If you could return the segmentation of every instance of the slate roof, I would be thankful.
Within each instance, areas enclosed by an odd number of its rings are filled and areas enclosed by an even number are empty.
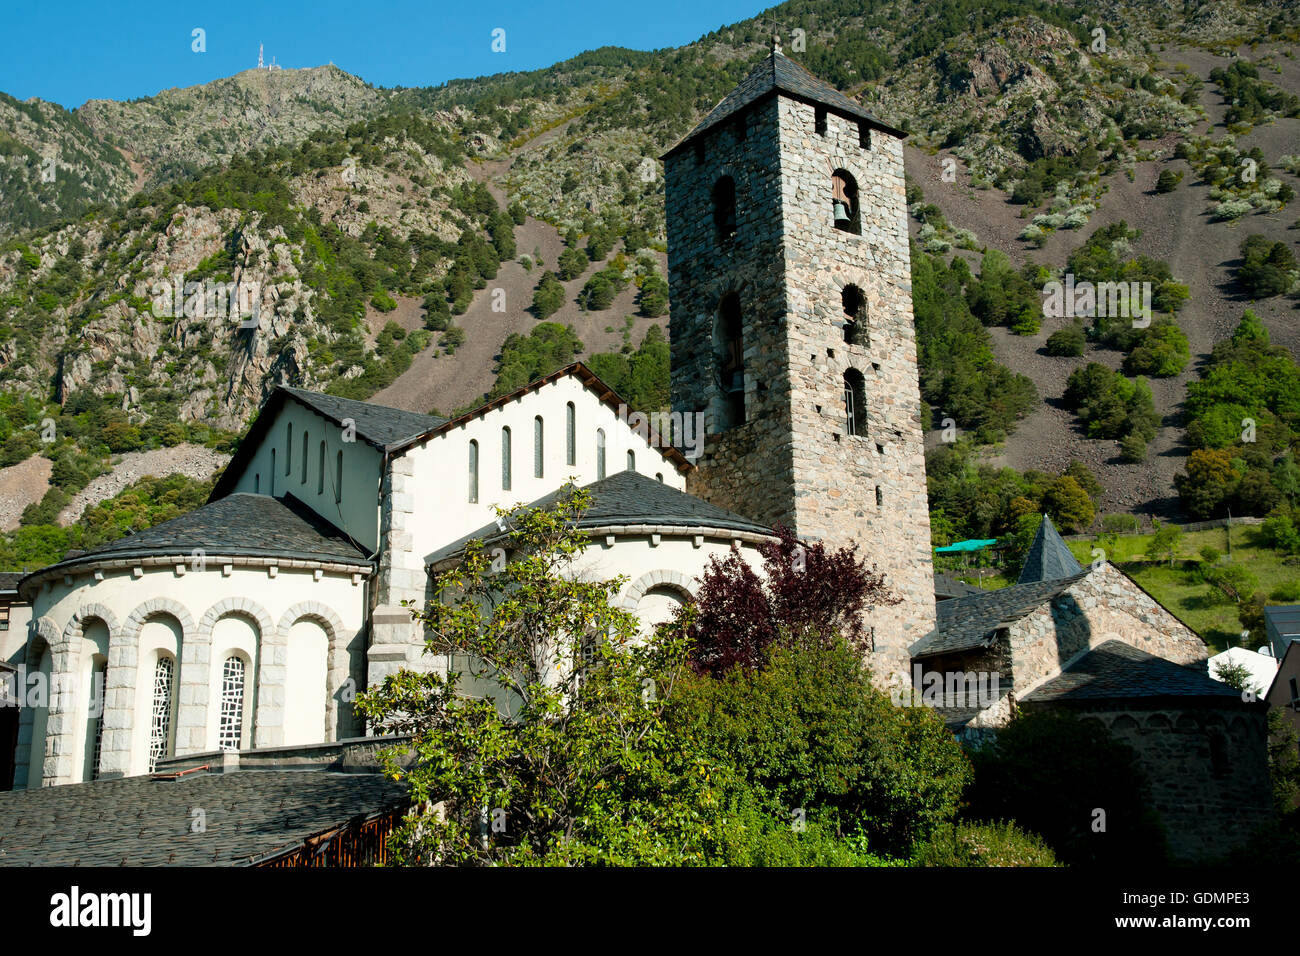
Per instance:
[[[1038,530],[1028,552],[1017,583],[1022,584],[1066,578],[1079,573],[1082,568],[1053,525],[1049,516],[1044,514]]]
[[[189,556],[196,548],[212,556],[258,556],[338,562],[370,567],[368,556],[346,536],[289,495],[284,499],[248,493],[236,493],[209,503],[189,513],[70,558],[27,576],[43,575],[75,566],[115,559],[179,554]]]
[[[25,576],[25,572],[0,572],[0,593],[16,591],[19,581]]]
[[[874,127],[899,137],[906,136],[903,132],[882,122],[856,102],[816,77],[799,64],[782,54],[774,51],[762,60],[692,131],[665,154],[670,156],[698,136],[715,127],[770,94],[779,92],[804,101],[823,105],[836,112],[865,121]]]
[[[379,773],[339,773],[319,770],[218,772],[198,772],[170,780],[144,776],[0,793],[0,866],[240,866],[277,851],[298,847],[308,838],[356,819],[403,805],[404,787]],[[192,809],[204,809],[206,832],[191,833]]]
[[[977,594],[985,593],[983,589],[976,587],[947,574],[934,572],[934,588],[936,597],[942,600]]]
[[[444,418],[416,413],[381,405],[283,386],[281,390],[329,420],[341,425],[346,418],[355,422],[356,436],[382,449],[391,449],[446,422]]]
[[[772,528],[716,506],[633,471],[623,471],[584,487],[592,496],[592,504],[577,523],[578,529],[625,525],[647,525],[681,527],[699,526],[727,531],[737,531],[772,536]],[[431,565],[459,554],[471,540],[480,539],[489,542],[505,535],[496,523],[492,522],[436,551],[425,560]],[[530,503],[529,507],[543,509],[552,506],[566,490],[562,488]]]
[[[380,405],[337,397],[279,385],[262,408],[211,493],[208,501],[214,501],[231,494],[285,401],[296,401],[341,426],[345,419],[353,420],[357,437],[379,450],[392,455],[400,454],[407,448],[440,432],[447,432],[491,410],[513,402],[555,380],[571,375],[597,395],[600,401],[617,413],[627,405],[613,390],[581,362],[574,362],[474,408],[452,419],[420,414]],[[692,465],[679,449],[669,446],[661,450],[682,474]]]
[[[936,606],[936,629],[912,648],[912,657],[919,658],[971,650],[988,645],[999,627],[1017,621],[1041,605],[1057,597],[1089,572],[1083,571],[1068,578],[1017,585],[938,602]]]
[[[1022,698],[1025,703],[1059,703],[1186,697],[1241,701],[1241,693],[1225,684],[1209,677],[1204,666],[1181,665],[1151,654],[1118,640],[1110,640],[1098,646],[1064,669],[1060,675],[1046,682]]]

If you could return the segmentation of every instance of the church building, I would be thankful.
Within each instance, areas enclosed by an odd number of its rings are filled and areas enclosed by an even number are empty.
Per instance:
[[[20,678],[12,783],[17,790],[149,774],[174,758],[323,745],[364,735],[351,697],[399,670],[447,666],[425,654],[423,635],[403,602],[426,603],[432,578],[472,539],[498,534],[494,508],[545,502],[570,480],[592,492],[583,572],[627,581],[617,600],[649,625],[664,619],[694,592],[709,561],[737,549],[755,568],[776,524],[833,547],[855,543],[900,601],[868,610],[869,662],[881,686],[912,680],[914,673],[996,671],[1003,677],[997,699],[946,712],[955,731],[997,730],[1019,703],[1079,707],[1127,731],[1142,708],[1132,736],[1202,745],[1207,719],[1222,731],[1209,770],[1234,763],[1255,787],[1263,753],[1262,710],[1195,681],[1207,658],[1205,644],[1110,564],[1080,568],[1046,520],[1021,582],[1002,591],[965,593],[935,602],[904,186],[903,135],[774,50],[664,158],[670,295],[672,429],[648,430],[588,368],[577,362],[452,419],[423,415],[280,385],[272,391],[206,505],[189,514],[27,575],[16,586],[32,620],[22,632],[0,632],[0,657]],[[1237,788],[1205,799],[1217,811],[1259,803]],[[703,421],[703,441],[683,453],[686,422]]]

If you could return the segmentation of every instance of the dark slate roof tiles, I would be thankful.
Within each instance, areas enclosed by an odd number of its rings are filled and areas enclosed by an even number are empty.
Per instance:
[[[0,866],[238,866],[277,851],[299,845],[308,837],[360,817],[401,806],[405,799],[404,787],[377,773],[342,773],[303,770],[297,771],[243,771],[221,774],[199,772],[168,781],[145,776],[0,793]],[[190,832],[195,807],[204,810],[206,832]]]
[[[884,123],[847,96],[814,76],[802,66],[780,53],[773,52],[763,59],[691,132],[668,152],[674,152],[701,134],[719,125],[770,93],[777,91],[808,101],[816,102],[836,111],[865,121],[873,126],[898,136],[904,136],[902,132]]]
[[[737,531],[772,536],[772,530],[764,525],[728,511],[633,471],[623,471],[584,487],[592,496],[592,504],[577,524],[580,529],[616,525],[654,525],[682,527],[698,526],[728,531]],[[438,550],[426,559],[430,564],[459,554],[469,541],[479,539],[490,541],[504,535],[495,521]],[[532,502],[528,507],[544,509],[553,506],[564,492],[562,488]]]
[[[938,602],[936,606],[936,630],[912,648],[912,657],[921,658],[976,649],[989,643],[998,627],[1017,621],[1038,607],[1056,598],[1089,572],[1084,571],[1068,578],[1017,585]]]
[[[1028,552],[1017,583],[1022,584],[1067,578],[1083,570],[1053,525],[1049,516],[1044,514],[1038,530]]]
[[[282,390],[303,404],[337,424],[349,419],[354,422],[357,436],[374,445],[384,448],[392,448],[442,425],[447,419],[301,389],[282,386]]]
[[[1241,693],[1224,683],[1209,677],[1205,665],[1182,665],[1151,654],[1118,640],[1110,640],[1098,646],[1064,669],[1059,676],[1041,685],[1023,698],[1023,702],[1056,703],[1144,698],[1193,697],[1242,700]]]
[[[370,566],[368,556],[345,535],[290,496],[283,499],[247,493],[236,493],[209,503],[189,513],[70,558],[33,574],[41,574],[71,566],[121,558],[177,554],[190,555],[195,549],[214,556],[258,556],[327,561]]]

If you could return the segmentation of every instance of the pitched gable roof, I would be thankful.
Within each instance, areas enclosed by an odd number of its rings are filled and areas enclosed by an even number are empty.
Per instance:
[[[333,422],[340,425],[346,420],[354,421],[357,437],[382,449],[391,449],[446,422],[445,418],[411,412],[386,406],[288,387],[282,387],[286,393]]]
[[[1204,665],[1182,665],[1151,654],[1118,640],[1110,640],[1094,648],[1064,669],[1060,675],[1044,683],[1022,698],[1023,703],[1068,703],[1143,698],[1153,699],[1175,697],[1242,701],[1241,692],[1207,675]]]
[[[1070,577],[1056,580],[1032,582],[941,601],[936,604],[936,629],[912,648],[912,658],[922,658],[977,649],[991,643],[998,628],[1015,622],[1040,606],[1056,598],[1089,572],[1082,571]]]
[[[276,414],[286,401],[295,401],[341,426],[346,418],[355,424],[357,437],[394,458],[410,447],[502,406],[565,376],[574,376],[603,403],[616,411],[627,406],[618,394],[581,362],[574,362],[451,419],[409,412],[399,409],[279,385],[263,407],[211,493],[209,500],[214,501],[231,493],[262,439],[271,427]],[[678,448],[657,442],[658,449],[682,474],[690,469],[692,464]]]
[[[592,504],[575,525],[581,529],[635,525],[662,527],[700,527],[773,537],[770,528],[633,471],[623,471],[583,487],[592,495]],[[471,540],[495,541],[508,535],[495,521],[437,550],[427,560],[427,564],[435,564],[459,554]],[[529,508],[544,509],[552,507],[565,492],[564,487],[530,503]]]
[[[1025,559],[1017,584],[1056,580],[1076,575],[1083,570],[1053,525],[1049,516],[1044,514],[1033,542]]]
[[[770,95],[781,93],[802,101],[824,106],[837,113],[863,121],[874,127],[897,137],[904,137],[906,133],[884,123],[847,96],[816,77],[803,67],[781,53],[773,51],[759,62],[743,80],[689,133],[666,153],[665,157],[678,151],[692,140]]]

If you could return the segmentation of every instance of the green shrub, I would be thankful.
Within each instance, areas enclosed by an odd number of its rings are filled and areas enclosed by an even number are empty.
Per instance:
[[[876,848],[888,853],[905,853],[956,812],[957,802],[970,773],[968,761],[939,716],[927,707],[897,707],[873,685],[860,657],[842,641],[776,650],[763,671],[732,670],[721,680],[697,675],[681,685],[669,719],[716,758],[737,768],[746,778],[763,812],[774,820],[788,820],[801,809],[809,820],[843,833],[862,831]]]
[[[1112,736],[1100,723],[1057,711],[1020,712],[993,742],[973,751],[974,783],[968,792],[968,817],[982,821],[1013,820],[1021,827],[1040,835],[1066,865],[1150,863],[1165,857],[1164,834],[1145,794],[1145,779],[1132,748]]]
[[[1053,852],[1040,837],[1020,830],[1014,823],[1000,822],[989,824],[967,823],[947,824],[939,828],[927,842],[921,845],[912,858],[912,865],[927,867],[1006,867],[1019,866],[1052,867],[1059,865]]]
[[[1047,354],[1055,356],[1076,357],[1082,355],[1086,344],[1086,337],[1082,324],[1075,322],[1058,330],[1050,335],[1046,343],[1045,349]]]

